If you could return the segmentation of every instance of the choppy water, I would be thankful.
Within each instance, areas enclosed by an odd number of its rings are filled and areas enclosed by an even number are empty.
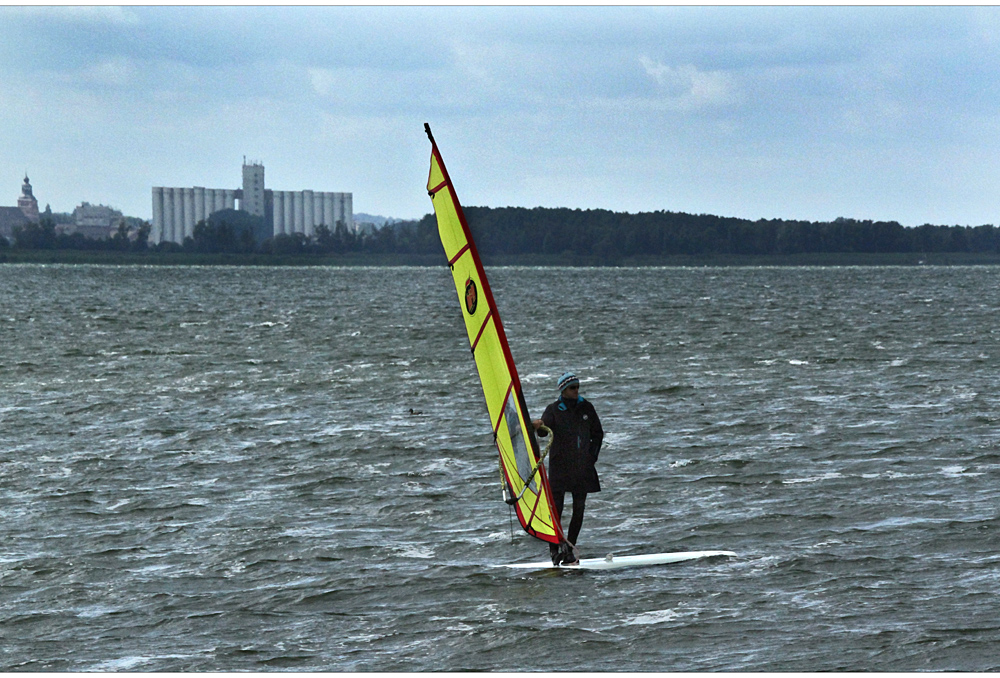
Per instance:
[[[1000,670],[998,479],[1000,268],[648,269],[491,269],[491,279],[533,413],[541,413],[562,370],[577,370],[609,433],[599,467],[605,492],[591,496],[580,544],[585,556],[702,549],[734,549],[740,558],[622,571],[528,573],[492,568],[493,563],[543,559],[546,546],[518,532],[512,545],[508,508],[502,503],[490,432],[448,272],[438,269],[322,269],[1,266],[0,273],[0,670],[62,671],[303,670],[366,671],[455,670]]]

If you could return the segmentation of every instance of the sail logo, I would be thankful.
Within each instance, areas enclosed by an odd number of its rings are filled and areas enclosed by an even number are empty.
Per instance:
[[[465,306],[469,315],[474,315],[477,307],[478,299],[478,292],[476,284],[470,277],[466,282],[465,287]]]

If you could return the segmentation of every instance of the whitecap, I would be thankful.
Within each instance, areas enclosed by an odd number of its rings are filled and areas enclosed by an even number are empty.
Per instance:
[[[534,382],[547,380],[552,378],[552,375],[545,373],[531,373],[521,379],[523,382],[534,383]]]
[[[968,468],[956,465],[952,466],[947,466],[940,469],[939,473],[948,477],[956,477],[977,476],[984,474],[980,472],[968,472]]]
[[[434,557],[435,553],[433,549],[412,544],[406,544],[399,546],[393,547],[393,550],[397,552],[403,557],[425,559],[429,559]]]
[[[96,605],[81,610],[77,612],[77,616],[81,618],[94,618],[114,613],[118,611],[116,608],[100,605]]]
[[[631,440],[634,436],[632,434],[615,431],[606,433],[603,443],[605,447],[623,444],[627,441]]]
[[[812,483],[830,479],[843,478],[842,474],[838,472],[829,472],[821,475],[802,478],[791,479],[781,481],[784,484]]]
[[[99,663],[86,669],[87,671],[100,672],[117,672],[130,671],[136,667],[150,662],[153,658],[138,656],[130,656],[104,661]]]
[[[419,470],[417,474],[421,476],[444,473],[448,473],[458,463],[453,459],[447,458],[445,459],[438,459],[425,464],[422,469]]]
[[[667,622],[671,621],[681,616],[681,613],[671,609],[658,610],[651,611],[640,614],[633,618],[625,622],[625,625],[649,625]]]
[[[848,396],[840,395],[818,395],[816,396],[804,396],[802,399],[807,402],[822,403],[829,403],[846,400]]]

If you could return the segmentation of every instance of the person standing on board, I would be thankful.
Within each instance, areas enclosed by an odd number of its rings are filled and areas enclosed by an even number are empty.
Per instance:
[[[601,448],[604,432],[595,409],[591,403],[579,395],[580,381],[573,372],[566,372],[558,380],[559,399],[546,408],[541,419],[532,422],[536,430],[543,424],[552,430],[554,438],[549,452],[548,475],[556,511],[561,523],[566,493],[572,493],[573,510],[567,535],[570,546],[574,546],[582,526],[587,494],[601,490],[595,465]],[[576,564],[578,560],[573,550],[560,549],[560,545],[550,544],[550,553],[554,564]]]

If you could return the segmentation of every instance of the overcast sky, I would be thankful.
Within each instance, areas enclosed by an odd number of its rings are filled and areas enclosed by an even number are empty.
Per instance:
[[[984,7],[549,7],[64,7],[0,9],[0,205],[14,205],[26,170],[42,207],[69,212],[82,201],[113,205],[129,215],[151,218],[151,186],[238,188],[243,157],[263,162],[269,189],[352,191],[355,211],[412,219],[432,211],[425,187],[430,147],[421,125],[429,121],[464,205],[599,208],[630,212],[664,210],[743,217],[824,220],[845,217],[942,224],[1000,223],[1000,9]]]

